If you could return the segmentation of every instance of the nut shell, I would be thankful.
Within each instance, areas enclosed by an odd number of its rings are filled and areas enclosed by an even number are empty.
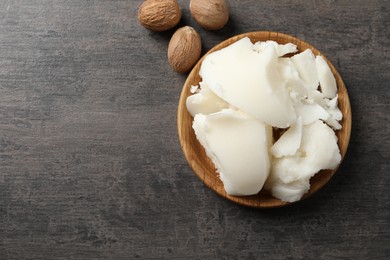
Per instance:
[[[150,30],[158,32],[168,30],[176,26],[179,22],[182,16],[180,7],[176,0],[147,0],[143,2],[139,8],[138,15],[138,19],[141,25]]]
[[[199,60],[201,53],[201,40],[199,35],[194,28],[188,26],[184,26],[186,27],[179,28],[173,35],[169,43],[168,48],[168,61],[170,65],[176,72],[183,73],[188,72],[195,64]]]
[[[225,0],[190,0],[190,10],[191,14],[197,23],[202,27],[208,30],[219,30],[225,26],[229,19],[229,11],[228,6]]]

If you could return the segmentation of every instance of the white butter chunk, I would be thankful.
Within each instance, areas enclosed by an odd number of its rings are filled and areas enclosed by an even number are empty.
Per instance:
[[[326,121],[327,124],[335,130],[338,130],[342,128],[341,124],[338,121],[331,117],[329,117]]]
[[[249,114],[263,122],[276,127],[285,128],[291,125],[296,119],[296,114],[284,82],[280,74],[277,63],[277,55],[274,47],[270,45],[261,53],[255,52],[252,48],[253,45],[248,38],[244,38],[227,47],[207,55],[202,64],[200,71],[200,75],[207,86],[217,95],[231,105]]]
[[[303,125],[307,125],[312,123],[320,119],[326,121],[329,117],[329,115],[327,111],[322,107],[316,103],[312,104],[306,104],[300,103],[295,106],[298,116],[302,116],[302,123]]]
[[[309,93],[308,94],[307,103],[312,104],[316,103],[324,108],[326,108],[328,104],[328,99],[324,97],[324,96],[320,91],[316,90],[311,90],[307,92]]]
[[[272,147],[271,150],[272,155],[279,158],[283,156],[294,155],[300,147],[302,135],[302,117],[299,117],[296,122],[292,124],[288,130],[278,139]]]
[[[318,88],[319,82],[316,65],[315,57],[311,50],[307,49],[301,53],[294,55],[291,59],[298,71],[300,76],[310,90],[314,90]]]
[[[292,63],[291,58],[279,58],[278,61],[278,65],[280,73],[285,83],[286,88],[290,91],[290,95],[295,102],[300,102],[301,99],[307,98],[308,94],[308,90],[305,83],[300,77],[298,71],[295,66],[293,62]]]
[[[278,60],[279,70],[281,74],[281,76],[285,79],[283,80],[300,79],[299,73],[294,64],[291,60],[291,58],[279,58]]]
[[[310,178],[323,169],[328,169],[333,170],[338,166],[341,160],[341,156],[337,144],[337,138],[333,130],[319,120],[311,124],[303,127],[301,147],[294,156],[288,156],[280,158],[276,158],[273,162],[271,173],[265,184],[265,189],[269,190],[275,197],[288,202],[298,201],[310,188]]]
[[[253,50],[257,52],[261,52],[271,45],[276,49],[276,52],[279,58],[280,57],[290,53],[294,53],[298,51],[297,47],[296,45],[291,43],[283,44],[278,44],[277,42],[269,40],[270,41],[262,41],[256,42],[253,46]]]
[[[283,201],[288,202],[294,202],[300,200],[305,193],[310,189],[310,178],[304,178],[291,182],[287,184],[282,181],[274,175],[270,175],[265,184],[263,189],[270,191],[273,196]]]
[[[343,118],[342,113],[338,106],[338,96],[335,97],[329,101],[328,105],[328,109],[327,110],[330,115],[336,120],[340,121]]]
[[[321,91],[326,98],[333,98],[336,96],[337,92],[337,86],[335,78],[329,66],[325,60],[322,56],[316,56],[316,60],[315,58],[316,64],[317,72],[321,88]]]
[[[262,188],[269,174],[270,168],[270,161],[268,152],[270,127],[264,124],[258,120],[242,112],[230,109],[226,109],[219,112],[207,115],[200,114],[196,114],[194,119],[193,126],[197,138],[204,148],[207,154],[211,159],[215,165],[227,193],[231,195],[250,195],[258,193]]]
[[[285,183],[288,183],[299,180],[303,178],[310,178],[323,169],[335,169],[341,161],[341,157],[337,143],[337,138],[334,132],[331,128],[318,119],[317,121],[307,126],[303,126],[301,146],[297,153],[293,156],[288,156],[280,158],[276,158],[273,163],[273,166],[271,174],[274,175]]]
[[[230,107],[226,102],[213,93],[205,84],[201,84],[201,88],[199,92],[195,94],[189,96],[186,101],[186,105],[189,112],[193,117],[197,114],[200,113],[204,114],[208,114],[220,111],[223,109]]]
[[[330,116],[329,117],[326,121],[326,123],[334,129],[337,130],[341,129],[342,127],[339,121],[341,121],[343,117],[342,113],[338,106],[338,95],[335,95],[337,96],[330,100],[324,99],[327,101],[326,110]]]
[[[193,94],[198,92],[199,86],[197,85],[195,86],[191,86],[190,88],[190,92]]]

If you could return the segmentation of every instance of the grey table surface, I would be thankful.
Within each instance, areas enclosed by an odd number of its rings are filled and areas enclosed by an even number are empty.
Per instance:
[[[342,75],[349,92],[353,115],[352,137],[346,158],[337,174],[321,191],[308,199],[287,208],[260,210],[239,206],[220,197],[206,187],[190,169],[182,153],[178,140],[176,118],[178,100],[186,75],[178,75],[170,69],[166,57],[167,44],[173,32],[153,33],[140,26],[137,20],[137,10],[142,1],[123,0],[0,0],[0,259],[311,259],[390,259],[390,159],[389,124],[390,69],[389,52],[390,30],[390,1],[305,0],[287,1],[230,0],[230,21],[224,29],[214,32],[202,30],[189,15],[189,1],[179,1],[184,13],[180,25],[193,25],[201,34],[204,52],[228,37],[245,32],[267,30],[287,33],[301,38],[315,46],[327,56]]]

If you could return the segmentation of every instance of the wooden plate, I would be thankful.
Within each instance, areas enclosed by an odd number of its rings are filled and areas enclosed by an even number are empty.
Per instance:
[[[260,41],[273,40],[281,44],[290,42],[297,45],[300,53],[307,49],[311,49],[315,55],[323,55],[315,48],[309,44],[295,37],[277,32],[260,31],[247,33],[232,37],[214,47],[200,59],[189,75],[183,87],[180,98],[178,108],[178,132],[181,146],[188,163],[195,173],[207,186],[218,194],[232,201],[245,206],[261,208],[279,207],[291,204],[275,198],[268,192],[264,190],[255,195],[249,196],[231,196],[225,193],[223,185],[216,172],[215,167],[211,160],[207,157],[204,149],[198,141],[192,128],[193,117],[188,113],[186,106],[186,100],[190,94],[190,87],[198,84],[201,80],[199,73],[200,66],[205,56],[210,53],[225,47],[235,42],[244,37],[249,37],[253,43]],[[324,57],[328,63],[336,79],[338,87],[339,107],[343,114],[342,129],[336,132],[342,159],[344,158],[349,143],[351,127],[351,109],[348,94],[345,86],[339,74],[331,63]],[[332,171],[328,170],[319,171],[311,180],[311,189],[303,196],[301,200],[308,197],[317,191],[327,183],[337,170]]]

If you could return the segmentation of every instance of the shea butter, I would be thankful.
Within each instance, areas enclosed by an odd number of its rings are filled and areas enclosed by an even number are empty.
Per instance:
[[[235,196],[255,195],[263,188],[271,192],[273,196],[287,202],[298,201],[310,188],[310,180],[315,174],[324,169],[334,169],[339,165],[341,158],[335,131],[341,128],[342,113],[338,107],[337,85],[333,74],[325,59],[321,56],[315,56],[310,49],[297,54],[297,46],[291,43],[281,44],[271,41],[253,43],[246,37],[225,48],[207,55],[201,65],[199,73],[202,79],[199,85],[191,88],[193,94],[187,98],[186,105],[189,112],[194,118],[192,125],[196,136],[215,166],[227,194]]]
[[[193,128],[198,139],[204,148],[207,154],[213,161],[224,185],[226,192],[231,195],[249,195],[258,193],[262,188],[265,181],[269,175],[270,167],[270,161],[268,153],[268,138],[269,126],[245,113],[231,109],[225,109],[218,112],[206,115],[202,114],[196,114],[193,123]]]
[[[200,75],[203,81],[209,88],[212,91],[223,100],[249,114],[261,121],[272,126],[284,128],[290,126],[296,119],[296,114],[293,105],[278,69],[277,62],[278,57],[275,49],[273,45],[269,45],[265,50],[259,53],[253,50],[253,45],[248,37],[243,39],[221,50],[207,55],[201,66]]]

